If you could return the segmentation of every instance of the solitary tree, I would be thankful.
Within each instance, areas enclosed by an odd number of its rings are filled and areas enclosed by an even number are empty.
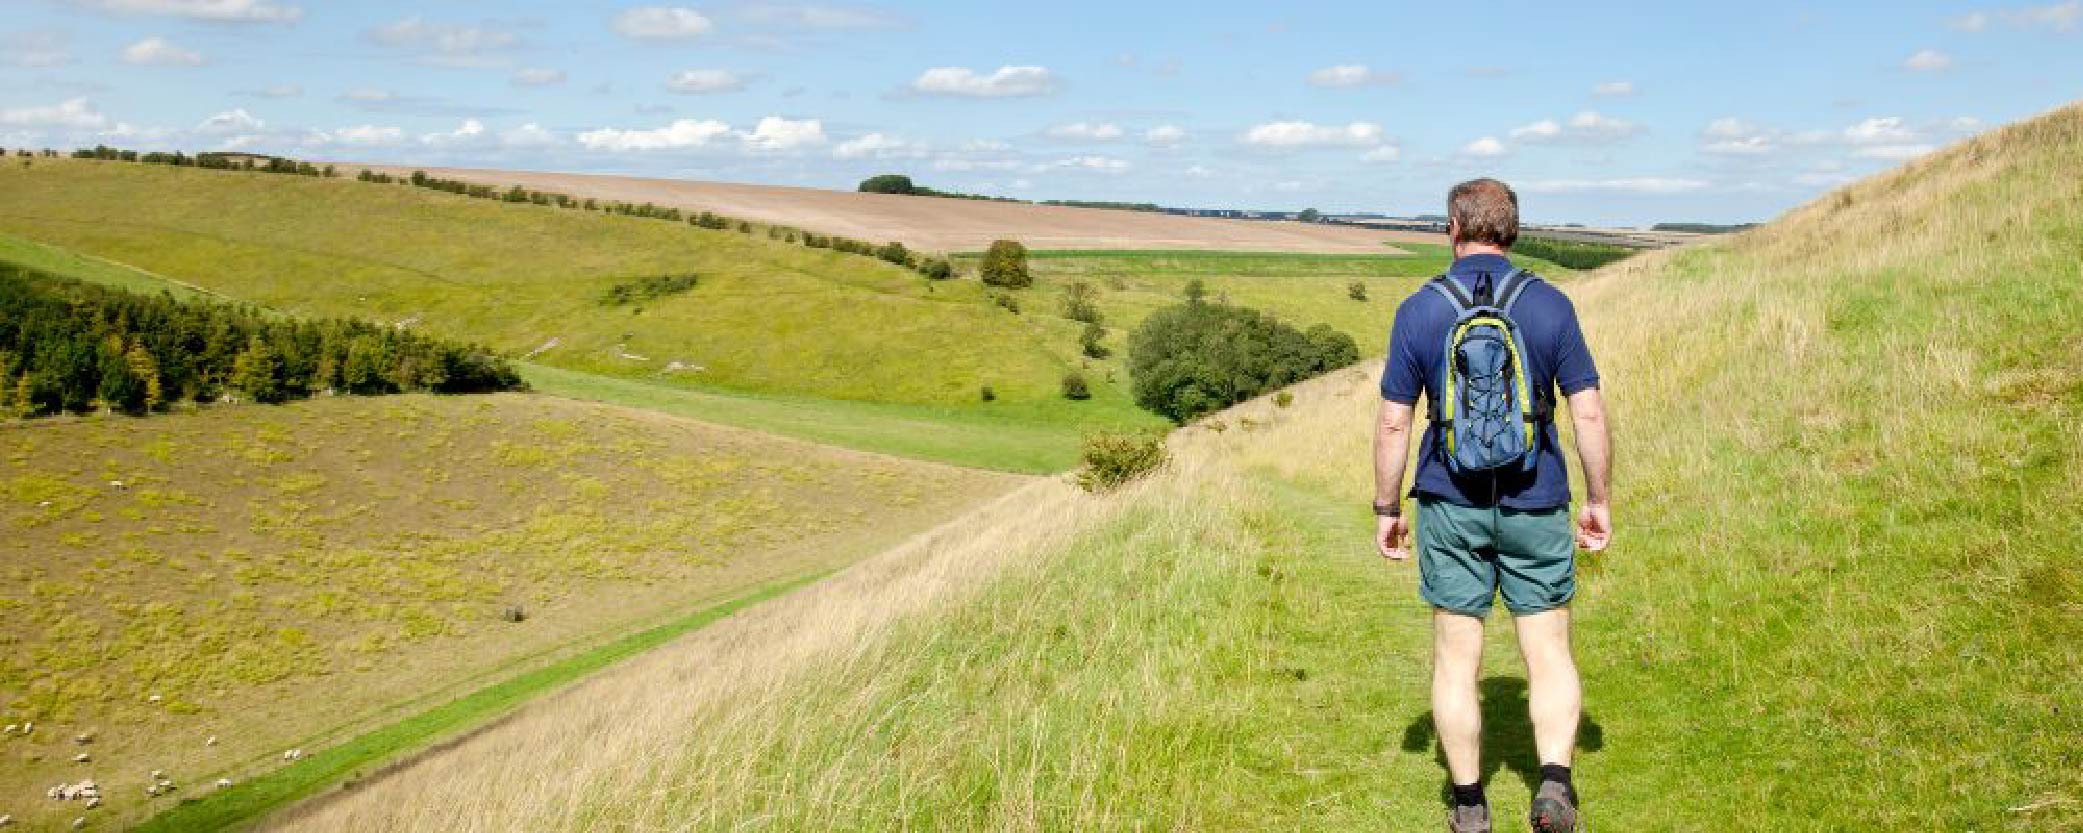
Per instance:
[[[1011,288],[1023,288],[1032,285],[1032,278],[1027,269],[1027,250],[1020,242],[1009,240],[997,240],[989,247],[980,263],[980,274],[983,284]]]
[[[1321,213],[1316,209],[1312,207],[1305,209],[1298,213],[1297,219],[1302,222],[1313,223],[1321,220]]]
[[[890,194],[913,194],[917,189],[908,175],[896,174],[883,174],[870,177],[862,181],[858,187],[859,192]]]

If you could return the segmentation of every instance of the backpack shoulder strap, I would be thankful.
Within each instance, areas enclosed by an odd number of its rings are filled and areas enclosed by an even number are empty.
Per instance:
[[[1473,305],[1473,300],[1467,296],[1462,288],[1453,282],[1448,275],[1442,274],[1427,282],[1427,286],[1436,290],[1446,297],[1453,306],[1457,317],[1466,313]]]
[[[1498,294],[1498,307],[1509,317],[1514,306],[1528,287],[1541,279],[1529,270],[1519,268],[1510,273],[1501,284],[1501,290]]]

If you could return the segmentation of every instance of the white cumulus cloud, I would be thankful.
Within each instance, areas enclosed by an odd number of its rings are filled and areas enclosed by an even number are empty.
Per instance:
[[[499,133],[500,144],[509,147],[543,147],[557,144],[562,141],[555,133],[543,128],[538,124],[531,122]]]
[[[647,6],[628,9],[615,17],[613,29],[626,37],[642,40],[685,40],[699,37],[714,30],[714,22],[696,10],[683,7]]]
[[[926,70],[911,83],[910,89],[919,94],[980,98],[1003,98],[1047,95],[1055,91],[1057,83],[1049,69],[1039,66],[1015,66],[1007,65],[987,75],[964,67],[939,67]]]
[[[740,91],[745,87],[745,80],[735,72],[721,69],[696,69],[678,72],[666,81],[666,87],[671,91],[684,94],[708,94]]]
[[[446,66],[483,66],[491,63],[493,54],[517,45],[519,38],[511,32],[487,26],[470,26],[427,22],[417,14],[367,31],[364,35],[369,41],[381,46],[419,53],[421,61]]]
[[[370,125],[366,124],[342,128],[333,132],[330,137],[341,144],[373,146],[400,144],[405,138],[405,132],[398,127]]]
[[[1641,132],[1640,126],[1630,121],[1604,115],[1587,109],[1574,115],[1565,122],[1544,119],[1514,129],[1508,134],[1511,139],[1528,143],[1565,142],[1584,144],[1599,144],[1623,140]]]
[[[823,131],[821,121],[816,119],[793,120],[775,116],[761,118],[752,131],[741,134],[747,148],[758,151],[783,151],[824,144],[828,140]]]
[[[1340,88],[1395,84],[1401,82],[1401,76],[1395,72],[1377,71],[1363,64],[1347,64],[1321,68],[1310,73],[1308,83],[1317,87]]]
[[[490,137],[485,125],[479,120],[473,118],[466,120],[453,131],[425,134],[420,137],[421,143],[437,147],[471,145],[480,144]]]
[[[1321,125],[1304,121],[1266,122],[1252,126],[1240,136],[1239,141],[1247,145],[1270,148],[1341,147],[1370,147],[1381,144],[1384,140],[1383,129],[1377,124],[1357,121],[1344,125]]]
[[[292,5],[285,5],[269,0],[72,0],[76,5],[112,12],[176,17],[212,23],[294,23],[302,17],[302,8]]]
[[[1152,147],[1165,148],[1175,147],[1184,143],[1187,137],[1186,130],[1175,125],[1160,125],[1147,129],[1143,135],[1144,142]]]
[[[1052,139],[1076,141],[1112,141],[1125,137],[1125,132],[1120,126],[1110,123],[1097,123],[1076,122],[1051,126],[1043,134]]]
[[[1124,171],[1131,167],[1129,162],[1119,158],[1097,155],[1081,155],[1058,160],[1051,166],[1060,169],[1112,173]]]
[[[1734,117],[1723,117],[1710,122],[1701,132],[1701,151],[1708,154],[1731,156],[1758,156],[1772,153],[1779,149],[1777,132]]]
[[[1933,49],[1922,49],[1905,58],[1902,67],[1907,70],[1921,72],[1940,72],[1951,68],[1954,64],[1954,59],[1946,53]]]
[[[178,46],[160,36],[152,36],[131,44],[122,51],[122,59],[125,63],[144,66],[199,66],[206,62],[201,53]]]
[[[55,105],[15,108],[0,110],[0,125],[16,127],[57,127],[79,129],[98,129],[107,127],[112,123],[109,118],[95,109],[86,98],[73,98]]]
[[[626,130],[606,128],[579,133],[576,140],[589,149],[611,151],[643,151],[694,148],[704,146],[720,137],[729,136],[731,129],[727,123],[715,120],[679,119],[663,127],[647,130]]]
[[[197,125],[196,130],[203,133],[215,134],[248,133],[262,129],[265,125],[264,121],[252,115],[242,108],[238,108],[212,115]]]
[[[1401,159],[1401,149],[1394,144],[1386,144],[1369,150],[1360,157],[1362,161],[1371,162],[1392,162]]]
[[[1500,140],[1491,136],[1484,136],[1473,141],[1463,147],[1461,152],[1467,156],[1478,158],[1494,158],[1506,155],[1509,151],[1505,144]]]
[[[840,143],[834,149],[833,156],[843,159],[869,159],[914,158],[926,155],[926,146],[893,135],[876,132],[871,132]]]

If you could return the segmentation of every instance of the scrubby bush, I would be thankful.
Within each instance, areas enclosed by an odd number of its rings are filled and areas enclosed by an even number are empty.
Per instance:
[[[980,387],[980,399],[984,402],[991,402],[996,400],[997,396],[994,388],[987,384]]]
[[[1015,289],[1030,286],[1032,282],[1027,263],[1027,249],[1022,243],[1010,240],[997,240],[989,247],[981,260],[979,271],[982,282],[988,285]]]
[[[1327,371],[1354,363],[1360,358],[1353,338],[1321,323],[1304,332],[1253,309],[1220,304],[1191,302],[1153,312],[1129,337],[1129,364],[1133,394],[1138,405],[1182,424],[1194,418]]]
[[[1077,484],[1089,492],[1101,492],[1116,488],[1162,467],[1169,459],[1162,434],[1155,432],[1100,432],[1085,436],[1081,450],[1082,465],[1076,476]]]
[[[1198,277],[1190,280],[1185,284],[1182,295],[1187,302],[1191,304],[1204,303],[1207,294],[1204,281]]]
[[[1277,393],[1273,399],[1274,403],[1277,407],[1284,408],[1288,407],[1293,403],[1294,397],[1291,392],[1283,390]]]
[[[1102,316],[1095,300],[1096,293],[1093,286],[1088,282],[1080,280],[1073,282],[1066,287],[1063,303],[1063,314],[1065,318],[1095,325],[1102,323]]]
[[[602,305],[617,306],[638,303],[685,292],[694,287],[699,279],[693,274],[671,275],[651,276],[619,282],[604,290],[599,300]]]
[[[1096,323],[1088,323],[1081,332],[1079,341],[1082,353],[1089,358],[1098,359],[1104,359],[1111,355],[1111,350],[1103,344],[1103,340],[1107,334],[1106,328]]]
[[[1077,371],[1068,371],[1061,379],[1061,392],[1064,398],[1076,401],[1080,401],[1090,399],[1092,395],[1089,384],[1083,374]]]
[[[992,297],[995,303],[1001,307],[1016,315],[1020,314],[1020,307],[1017,299],[1010,294],[1002,293],[994,293]]]
[[[1366,284],[1361,281],[1354,281],[1349,283],[1348,288],[1348,296],[1351,300],[1364,302],[1368,300],[1368,294]]]
[[[901,266],[910,266],[912,256],[908,249],[900,242],[892,241],[876,249],[875,255],[884,261]]]
[[[919,272],[930,280],[944,280],[952,277],[954,273],[952,263],[945,258],[923,258],[918,267]]]

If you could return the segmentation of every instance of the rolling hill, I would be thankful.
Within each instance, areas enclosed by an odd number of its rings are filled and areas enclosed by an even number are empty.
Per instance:
[[[1123,354],[1125,331],[1158,305],[1176,302],[1187,279],[1206,275],[1217,291],[1305,326],[1325,320],[1378,348],[1395,295],[1445,264],[1444,247],[1412,243],[1403,255],[1119,251],[1045,254],[1036,260],[1037,287],[1008,294],[970,279],[932,281],[874,258],[791,245],[758,233],[693,228],[683,223],[471,198],[404,185],[76,159],[38,159],[31,167],[0,166],[0,257],[75,269],[83,279],[215,295],[303,317],[348,316],[420,329],[528,358],[523,374],[538,391],[639,406],[861,449],[1019,472],[1061,471],[1073,464],[1078,435],[1092,427],[1148,427],[1162,422],[1131,403]],[[1109,326],[1107,359],[1084,356],[1078,341],[1084,324],[1064,318],[1061,295],[1072,281],[1086,282]],[[649,278],[692,274],[692,288],[636,303],[607,303],[608,292]],[[1067,402],[1060,394],[1062,377],[1073,370],[1089,378],[1093,399]],[[1350,301],[1347,284],[1356,278],[1373,286],[1373,302]],[[1137,212],[1031,207],[1131,219]],[[1570,271],[1535,261],[1546,274],[1566,280]],[[973,201],[889,197],[919,202],[981,205]]]
[[[1584,563],[1577,640],[1588,693],[1578,777],[1591,827],[1617,830],[2076,829],[2083,826],[2083,572],[2073,558],[2083,519],[2083,317],[2082,108],[2070,107],[1960,144],[1829,196],[1727,241],[1630,260],[1569,285],[1604,371],[1619,452],[1615,548]],[[812,588],[626,665],[412,768],[277,820],[283,830],[735,828],[750,819],[769,829],[1410,829],[1437,825],[1444,789],[1424,693],[1429,637],[1410,568],[1383,564],[1369,549],[1367,426],[1375,407],[1371,365],[1300,385],[1290,406],[1255,401],[1174,436],[1175,464],[1147,482],[1098,498],[1046,482]],[[1520,817],[1534,773],[1523,680],[1500,620],[1486,664],[1487,767],[1500,819]]]
[[[666,205],[876,241],[899,240],[915,248],[945,252],[980,252],[996,239],[1018,239],[1031,248],[1101,250],[1140,249],[1214,250],[1381,254],[1403,243],[1444,243],[1441,235],[1292,222],[1254,221],[1184,217],[1158,213],[717,182],[526,171],[411,167],[341,163],[346,170],[365,168],[404,176],[421,169],[430,175],[506,188],[512,185],[599,199]]]
[[[81,812],[77,803],[43,800],[45,787],[89,777],[108,795],[96,822],[135,822],[226,777],[241,781],[285,765],[284,749],[318,750],[451,698],[766,587],[835,569],[1017,484],[1016,477],[836,449],[616,407],[525,394],[472,397],[336,397],[280,406],[227,406],[146,418],[52,418],[0,427],[0,655],[0,724],[35,723],[34,732],[0,735],[0,811],[34,827],[59,826]],[[151,771],[166,770],[182,792],[150,800],[141,792]]]

